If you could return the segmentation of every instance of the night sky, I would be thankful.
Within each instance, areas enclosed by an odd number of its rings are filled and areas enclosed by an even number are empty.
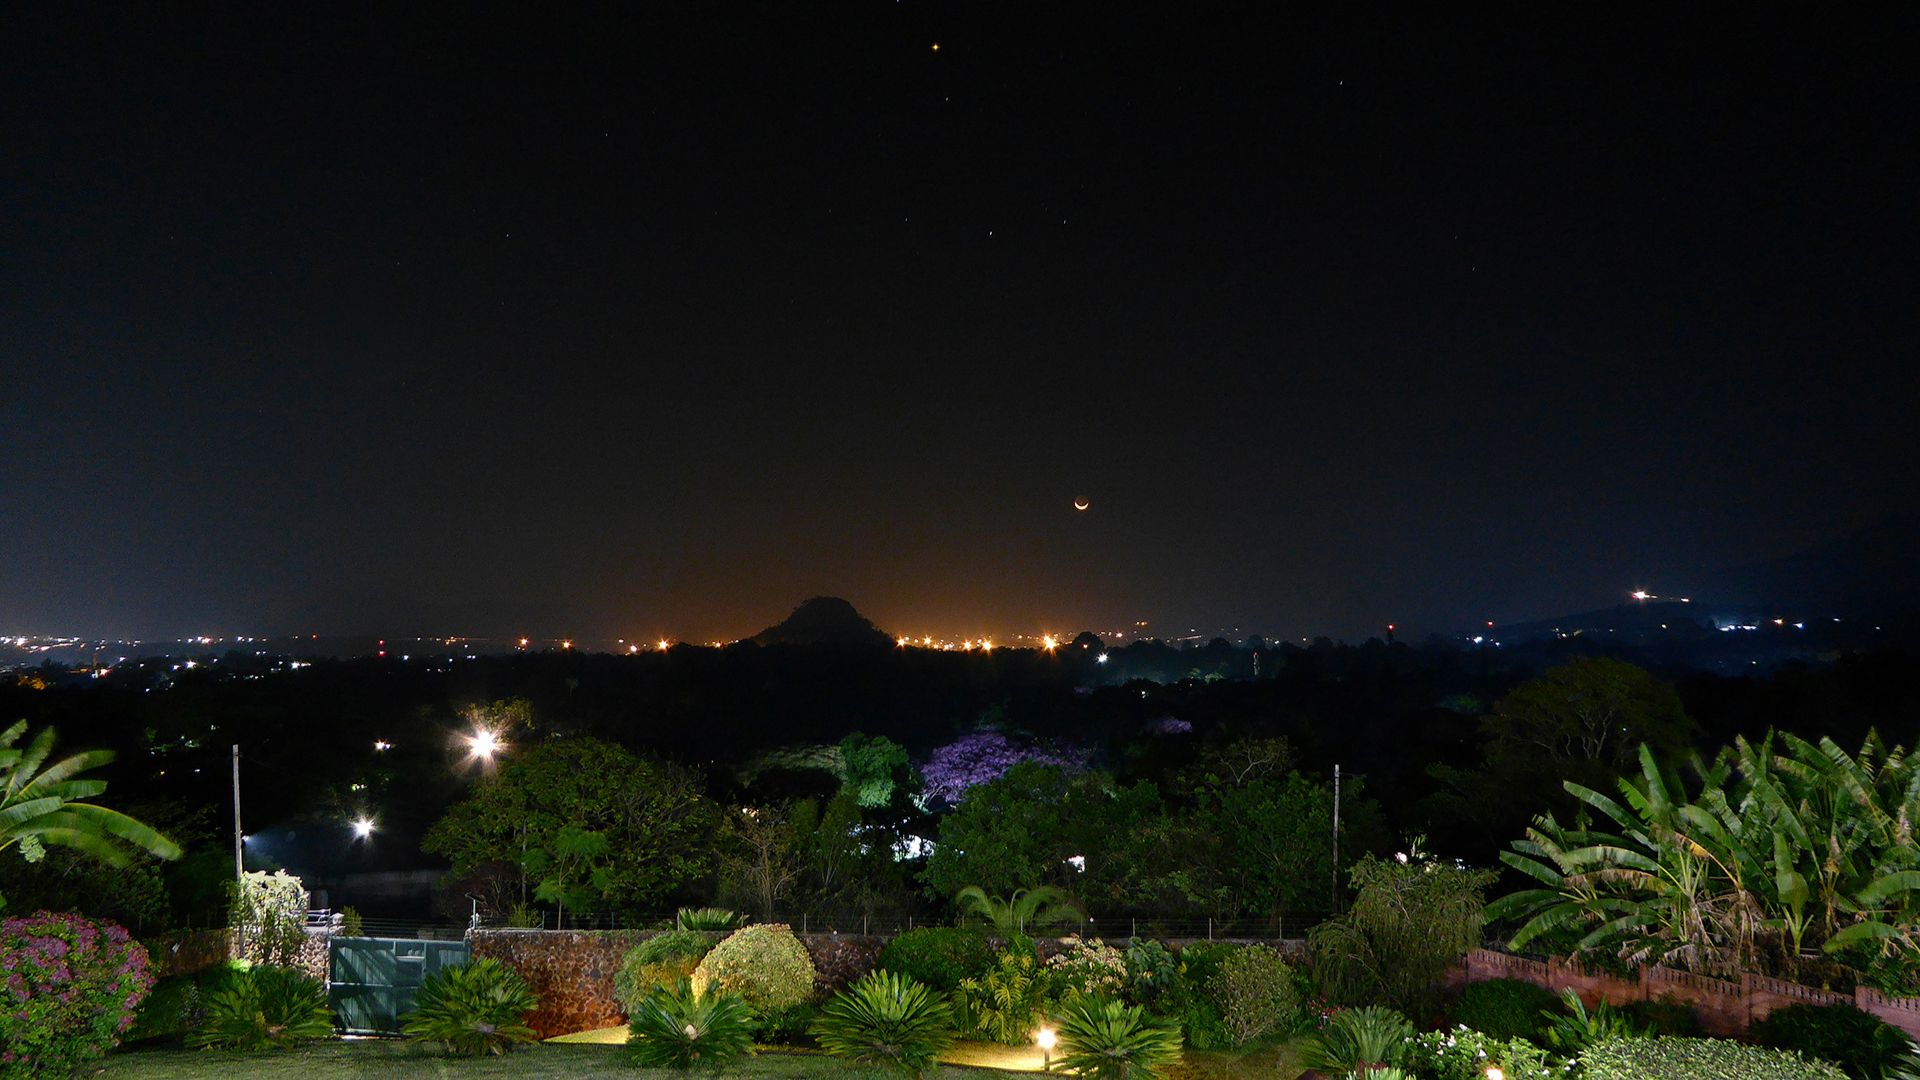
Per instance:
[[[1692,574],[1784,555],[1919,507],[1916,8],[1888,4],[1860,22],[1680,25],[1651,9],[1469,5],[1196,15],[1193,7],[885,2],[633,5],[586,14],[571,5],[248,5],[183,15],[171,5],[14,5],[0,20],[0,632],[156,635],[293,632],[744,636],[816,593],[845,596],[886,629],[959,635],[1127,626],[1361,635],[1391,619],[1420,632],[1611,604],[1636,585],[1683,593]]]

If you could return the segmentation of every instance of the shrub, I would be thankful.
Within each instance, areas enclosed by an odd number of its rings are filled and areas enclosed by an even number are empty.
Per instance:
[[[271,965],[261,965],[236,971],[219,982],[206,997],[206,1023],[189,1038],[194,1046],[255,1050],[275,1049],[293,1045],[301,1041],[329,1037],[333,1032],[333,1019],[322,983],[294,968]]]
[[[1237,1046],[1274,1031],[1293,1025],[1299,1019],[1299,1004],[1293,971],[1275,950],[1260,944],[1238,950],[1224,959],[1208,987],[1209,996],[1219,1006],[1225,1031]]]
[[[1363,857],[1350,873],[1356,893],[1348,911],[1316,926],[1309,936],[1314,972],[1333,999],[1347,1005],[1379,1001],[1421,1016],[1432,1015],[1438,1003],[1438,989],[1447,971],[1480,941],[1484,909],[1483,892],[1498,876],[1491,870],[1470,870],[1415,853],[1400,861]]]
[[[1749,1027],[1749,1039],[1763,1046],[1799,1052],[1808,1057],[1838,1064],[1853,1080],[1881,1080],[1910,1047],[1902,1032],[1850,1004],[1823,1006],[1800,1004],[1777,1009]]]
[[[682,907],[675,914],[675,930],[708,933],[724,933],[737,929],[740,924],[740,917],[731,910],[714,907],[688,908]]]
[[[822,1048],[831,1055],[890,1067],[917,1075],[932,1067],[938,1054],[950,1044],[955,1035],[950,1007],[940,994],[910,978],[892,972],[876,971],[866,976],[826,1005],[813,1030]]]
[[[341,909],[339,913],[341,918],[340,927],[341,936],[354,937],[364,936],[364,920],[355,907],[349,906]]]
[[[734,932],[707,953],[693,973],[692,982],[695,994],[737,993],[749,1006],[760,1009],[773,1009],[801,1003],[811,998],[816,973],[808,953],[785,924],[755,924]]]
[[[1047,960],[1047,966],[1061,992],[1098,996],[1117,996],[1124,986],[1126,974],[1125,961],[1119,950],[1096,938],[1083,940],[1075,934],[1062,939],[1063,951]]]
[[[1140,939],[1131,943],[1124,956],[1125,968],[1125,992],[1128,999],[1137,1004],[1152,1007],[1177,994],[1180,976],[1178,959],[1161,942],[1151,939]]]
[[[1464,988],[1448,1009],[1449,1016],[1455,1023],[1497,1039],[1524,1038],[1538,1042],[1543,1036],[1548,1021],[1541,1012],[1559,1010],[1559,1000],[1553,992],[1525,981],[1514,979],[1497,979],[1471,984]]]
[[[228,885],[229,925],[233,927],[235,958],[253,964],[291,966],[297,964],[306,941],[305,924],[308,907],[308,894],[299,878],[282,870],[271,873],[252,871]]]
[[[105,1055],[133,1025],[136,1009],[152,986],[146,950],[118,924],[98,922],[77,915],[42,912],[0,922],[0,1075],[66,1075]]]
[[[1667,995],[1658,1000],[1636,1001],[1621,1007],[1619,1011],[1637,1026],[1657,1036],[1698,1037],[1703,1033],[1698,1015],[1692,1005]]]
[[[1010,950],[1001,954],[995,967],[983,976],[962,981],[954,996],[960,1026],[1007,1045],[1024,1045],[1029,1039],[1056,999],[1051,975],[1030,952]]]
[[[1342,1010],[1322,1029],[1308,1039],[1301,1060],[1310,1068],[1333,1073],[1364,1072],[1382,1065],[1396,1065],[1400,1063],[1414,1032],[1412,1025],[1398,1011],[1380,1006]]]
[[[1182,946],[1178,953],[1179,973],[1189,988],[1202,994],[1219,971],[1226,958],[1239,950],[1240,946],[1216,942],[1193,942]]]
[[[1404,1063],[1410,1073],[1425,1080],[1484,1080],[1488,1066],[1499,1066],[1510,1080],[1563,1076],[1567,1067],[1550,1064],[1548,1052],[1524,1038],[1501,1039],[1460,1025],[1452,1030],[1422,1033],[1407,1045]]]
[[[942,992],[952,992],[965,979],[984,975],[994,964],[993,952],[984,934],[972,929],[940,927],[911,930],[894,938],[886,944],[879,954],[877,967],[912,979]]]
[[[756,1040],[763,1044],[796,1047],[809,1047],[815,1045],[811,1030],[821,1011],[809,1002],[761,1012],[757,1018],[755,1029]]]
[[[683,979],[690,978],[698,964],[714,946],[714,938],[707,933],[675,930],[649,937],[628,950],[614,978],[615,995],[629,1015],[656,989],[672,989]]]
[[[1563,1055],[1572,1056],[1597,1043],[1617,1039],[1650,1037],[1650,1032],[1624,1013],[1602,1000],[1593,1010],[1588,1010],[1575,991],[1570,986],[1561,993],[1562,1010],[1547,1011],[1542,1014],[1548,1025],[1545,1034],[1546,1043]]]
[[[657,990],[636,1007],[630,1023],[630,1051],[637,1064],[649,1067],[689,1068],[698,1065],[718,1067],[728,1061],[752,1052],[754,1011],[735,993],[696,994],[688,981],[671,990]]]
[[[1177,1025],[1150,1017],[1139,1007],[1108,999],[1080,997],[1072,999],[1060,1010],[1058,1033],[1061,1069],[1093,1080],[1150,1080],[1162,1076],[1164,1069],[1181,1059],[1181,1035]]]
[[[523,1023],[525,1016],[538,1007],[538,998],[513,970],[488,957],[460,966],[442,969],[423,981],[416,994],[414,1008],[405,1019],[401,1030],[418,1041],[440,1042],[450,1053],[461,1056],[502,1055],[518,1044],[535,1041],[538,1035]]]
[[[1724,1080],[1844,1080],[1845,1074],[1836,1067],[1807,1059],[1794,1052],[1747,1045],[1726,1039],[1663,1038],[1610,1040],[1590,1048],[1581,1058],[1583,1080]]]

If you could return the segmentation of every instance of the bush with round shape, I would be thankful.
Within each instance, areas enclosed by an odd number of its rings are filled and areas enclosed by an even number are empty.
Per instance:
[[[972,928],[929,927],[911,930],[892,939],[883,948],[878,956],[877,967],[909,978],[942,992],[952,992],[964,979],[980,977],[994,965],[993,951],[984,933]]]
[[[222,978],[206,996],[206,1020],[188,1041],[197,1047],[245,1050],[263,1050],[289,1047],[303,1041],[330,1037],[333,1033],[333,1016],[327,1004],[326,990],[320,982],[298,969],[275,965],[257,965]]]
[[[1303,1049],[1302,1062],[1310,1068],[1329,1073],[1361,1072],[1381,1066],[1400,1064],[1414,1034],[1413,1026],[1398,1011],[1382,1006],[1343,1009],[1308,1040]]]
[[[1560,1000],[1552,991],[1522,980],[1512,979],[1494,979],[1467,985],[1453,1001],[1447,1011],[1452,1022],[1497,1039],[1524,1038],[1538,1043],[1542,1038],[1548,1021],[1541,1013],[1559,1011]]]
[[[809,955],[786,924],[756,924],[738,930],[719,943],[700,961],[691,979],[695,994],[735,993],[754,1009],[776,1009],[808,1001],[813,993],[816,973]]]
[[[137,1008],[152,986],[146,950],[117,924],[91,920],[78,915],[41,912],[0,922],[0,1075],[67,1075],[104,1056],[133,1025]]]
[[[672,930],[645,939],[628,950],[614,978],[615,995],[629,1014],[656,989],[672,989],[683,979],[690,978],[699,963],[715,945],[715,935],[694,931]]]
[[[1498,1066],[1509,1080],[1563,1075],[1564,1070],[1550,1064],[1551,1058],[1546,1050],[1523,1038],[1501,1039],[1461,1026],[1449,1030],[1421,1033],[1408,1043],[1402,1063],[1410,1074],[1428,1080],[1485,1080],[1488,1066]]]
[[[1826,1005],[1799,1004],[1776,1009],[1749,1027],[1748,1038],[1763,1046],[1800,1052],[1804,1056],[1837,1064],[1854,1080],[1881,1080],[1907,1052],[1910,1044],[1903,1033],[1851,1004]]]
[[[918,1075],[932,1068],[938,1055],[952,1042],[955,1034],[951,1010],[943,995],[908,977],[885,971],[874,971],[826,1004],[812,1030],[820,1045],[828,1054]]]
[[[1300,1007],[1293,970],[1275,950],[1263,945],[1251,945],[1225,957],[1208,986],[1209,997],[1219,1006],[1225,1031],[1237,1046],[1276,1031],[1283,1031],[1297,1024],[1300,1018]]]
[[[1845,1080],[1845,1073],[1835,1066],[1805,1058],[1795,1052],[1743,1044],[1731,1040],[1660,1037],[1652,1039],[1622,1039],[1598,1043],[1580,1057],[1582,1080],[1808,1080]]]
[[[1165,1070],[1180,1060],[1182,1040],[1178,1025],[1150,1016],[1141,1008],[1110,999],[1081,996],[1070,999],[1058,1012],[1058,1069],[1092,1080],[1155,1080],[1165,1075]]]
[[[671,990],[657,990],[636,1007],[630,1021],[630,1052],[636,1064],[646,1067],[691,1068],[696,1066],[717,1067],[753,1052],[754,1012],[736,993],[696,994],[688,981]]]
[[[524,1023],[526,1015],[538,1007],[539,1000],[517,973],[492,958],[481,958],[464,965],[442,969],[424,980],[416,993],[414,1009],[403,1019],[402,1031],[417,1041],[441,1043],[450,1054],[473,1057],[504,1054],[517,1045],[537,1041],[537,1033]]]

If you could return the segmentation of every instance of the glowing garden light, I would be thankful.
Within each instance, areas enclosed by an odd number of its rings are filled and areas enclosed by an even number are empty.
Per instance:
[[[1051,1053],[1057,1042],[1056,1034],[1051,1028],[1042,1027],[1036,1033],[1035,1040],[1037,1045],[1043,1054],[1043,1071],[1050,1071],[1050,1063]]]

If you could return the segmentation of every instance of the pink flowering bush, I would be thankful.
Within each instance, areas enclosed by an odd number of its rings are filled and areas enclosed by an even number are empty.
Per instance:
[[[78,915],[41,912],[0,922],[0,1078],[68,1076],[85,1063],[104,1056],[132,1025],[136,1008],[152,985],[146,950],[119,924],[94,921]]]

